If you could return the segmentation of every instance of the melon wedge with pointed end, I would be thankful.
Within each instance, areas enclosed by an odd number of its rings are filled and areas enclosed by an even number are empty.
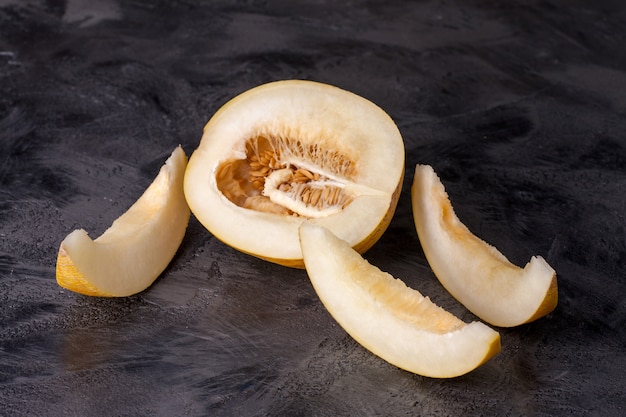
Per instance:
[[[148,288],[164,270],[173,258],[183,239],[190,216],[190,210],[186,202],[183,191],[183,179],[188,159],[180,145],[173,152],[144,194],[99,237],[93,241],[83,229],[73,231],[62,241],[58,254],[56,269],[56,278],[60,286],[81,294],[108,297],[120,297],[133,295]]]
[[[425,255],[436,276],[449,293],[479,318],[493,325],[503,327],[512,327],[533,321],[551,312],[557,306],[558,294],[556,272],[541,256],[533,256],[523,269],[513,264],[494,247],[475,236],[456,216],[443,185],[431,166],[425,165],[417,165],[412,186],[412,202],[415,225]]]
[[[420,375],[441,378],[456,377],[472,371],[500,351],[500,334],[481,322],[466,323],[407,286],[400,280],[370,264],[346,242],[324,227],[307,222],[300,225],[299,232],[306,271],[321,301],[336,321],[358,342],[368,350],[395,366]]]

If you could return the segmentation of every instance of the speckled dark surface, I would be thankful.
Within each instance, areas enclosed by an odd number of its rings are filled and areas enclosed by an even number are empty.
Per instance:
[[[0,0],[0,416],[355,416],[384,415],[467,416],[623,416],[626,412],[626,47],[626,7],[622,1],[456,1],[244,1]],[[96,237],[141,194],[169,153],[180,143],[189,154],[197,146],[203,125],[220,106],[236,94],[266,81],[300,77],[333,84],[373,100],[393,117],[405,138],[407,172],[396,216],[383,238],[365,255],[372,263],[400,278],[468,322],[475,318],[444,291],[425,262],[412,222],[409,189],[415,163],[431,163],[440,174],[461,220],[519,265],[535,254],[543,255],[559,273],[559,305],[551,315],[519,328],[501,329],[502,353],[468,375],[449,380],[423,378],[398,369],[365,351],[339,328],[321,305],[304,272],[263,262],[222,245],[193,218],[179,253],[157,282],[144,293],[124,299],[89,298],[66,291],[56,285],[54,269],[59,242],[74,228],[84,228]]]

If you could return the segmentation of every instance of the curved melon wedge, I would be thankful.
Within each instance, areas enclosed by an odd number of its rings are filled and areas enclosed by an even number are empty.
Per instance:
[[[465,225],[460,222],[453,209],[443,185],[431,166],[417,164],[412,189],[412,202],[415,225],[425,255],[435,275],[449,293],[479,318],[495,326],[510,327],[530,322],[548,314],[556,307],[558,299],[557,281],[554,269],[540,256],[532,257],[525,267],[521,268],[513,264],[495,248],[472,234]]]
[[[479,321],[467,324],[406,285],[400,280],[370,264],[346,242],[324,227],[307,222],[300,225],[299,232],[305,267],[315,290],[325,307],[346,332],[365,348],[395,366],[420,375],[441,378],[455,377],[472,371],[500,351],[500,334]]]
[[[190,216],[190,210],[186,202],[183,191],[183,179],[188,159],[180,145],[173,152],[154,180],[141,197],[99,237],[93,241],[83,229],[73,231],[62,241],[58,254],[56,269],[56,279],[60,286],[81,294],[108,297],[121,297],[135,294],[148,288],[164,270],[174,256],[184,237]]]

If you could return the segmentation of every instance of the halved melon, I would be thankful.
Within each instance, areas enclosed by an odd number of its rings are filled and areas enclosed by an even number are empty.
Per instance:
[[[184,237],[190,216],[190,210],[186,202],[183,191],[183,180],[188,159],[180,145],[173,152],[154,180],[139,199],[106,230],[101,236],[94,240],[90,238],[85,230],[79,229],[72,232],[61,242],[56,265],[56,278],[59,285],[75,292],[92,296],[115,297],[128,296],[142,291],[149,287],[168,265],[174,256]]]
[[[314,288],[323,304],[336,321],[359,343],[373,353],[392,364],[408,371],[425,376],[443,378],[458,376],[469,372],[484,363],[500,351],[500,334],[481,322],[466,323],[407,286],[400,280],[370,264],[346,242],[340,239],[324,227],[307,222],[300,226],[300,238],[306,269]]]
[[[450,294],[477,316],[495,326],[510,327],[530,322],[548,314],[556,307],[558,299],[557,280],[555,271],[541,256],[533,256],[524,268],[514,265],[494,247],[475,236],[456,216],[444,187],[432,167],[425,165],[417,165],[412,186],[412,202],[415,225],[425,255],[435,275]]]
[[[272,262],[295,267],[303,266],[298,234],[299,224],[308,219],[330,228],[360,252],[364,252],[375,243],[387,227],[394,213],[402,184],[404,169],[404,144],[397,126],[383,110],[368,100],[336,87],[311,81],[288,80],[265,84],[247,91],[229,101],[207,122],[200,144],[191,156],[185,177],[185,194],[191,210],[201,223],[216,237],[236,249]]]

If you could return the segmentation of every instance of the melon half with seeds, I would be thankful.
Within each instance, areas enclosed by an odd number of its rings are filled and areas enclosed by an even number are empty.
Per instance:
[[[207,122],[200,144],[191,156],[185,176],[184,188],[187,201],[194,215],[212,234],[225,243],[241,251],[282,265],[303,267],[298,231],[299,225],[306,220],[327,227],[361,253],[370,248],[387,228],[395,210],[402,184],[404,171],[404,144],[397,126],[381,108],[364,98],[336,87],[311,81],[285,80],[262,85],[247,91],[229,101]]]

